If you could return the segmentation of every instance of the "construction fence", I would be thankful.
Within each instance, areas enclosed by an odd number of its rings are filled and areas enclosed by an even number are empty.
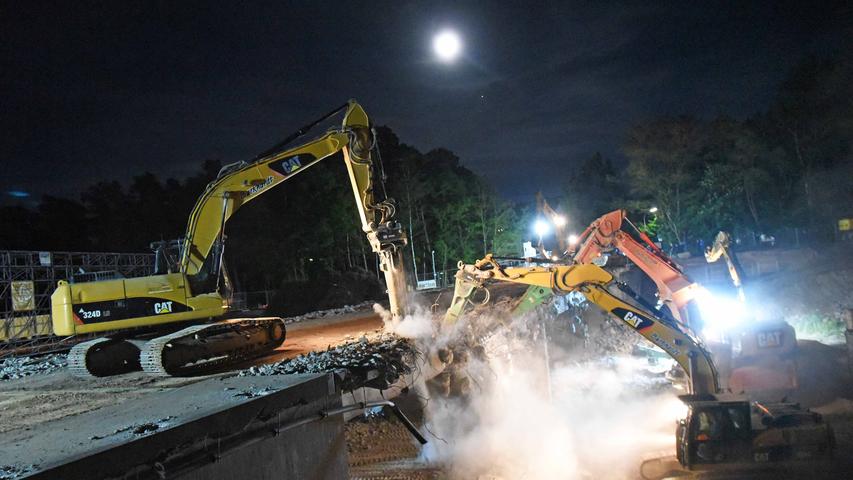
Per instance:
[[[21,350],[50,350],[63,340],[53,336],[50,314],[50,298],[59,280],[84,281],[149,275],[153,272],[154,258],[152,253],[59,252],[7,250],[0,250],[0,357]]]

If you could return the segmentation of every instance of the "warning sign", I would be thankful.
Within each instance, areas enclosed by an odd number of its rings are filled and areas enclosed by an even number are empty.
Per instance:
[[[34,290],[34,281],[13,281],[11,284],[12,297],[13,311],[31,311],[35,309]]]

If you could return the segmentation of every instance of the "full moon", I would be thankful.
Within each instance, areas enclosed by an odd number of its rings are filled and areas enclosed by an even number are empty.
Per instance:
[[[459,37],[455,32],[447,30],[436,35],[433,40],[433,46],[435,53],[440,60],[447,62],[453,61],[457,57],[461,50],[461,42]]]

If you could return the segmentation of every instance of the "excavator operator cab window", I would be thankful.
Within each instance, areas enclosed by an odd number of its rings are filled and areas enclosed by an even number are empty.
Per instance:
[[[155,255],[154,275],[158,275],[179,272],[179,264],[183,240],[179,239],[178,240],[160,241],[150,243],[150,247]]]
[[[698,430],[696,436],[696,440],[701,442],[710,441],[716,441],[721,439],[725,422],[723,418],[723,412],[719,410],[707,410],[699,412],[698,417]]]
[[[747,409],[737,405],[715,405],[697,409],[691,419],[690,440],[693,446],[690,450],[690,454],[694,463],[717,463],[728,462],[749,457],[750,433],[750,418]]]
[[[726,409],[735,434],[742,436],[749,436],[751,429],[751,419],[748,410],[738,407],[730,407]]]

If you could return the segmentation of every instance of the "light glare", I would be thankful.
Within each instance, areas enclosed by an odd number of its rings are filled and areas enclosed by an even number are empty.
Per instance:
[[[548,223],[543,220],[539,219],[534,223],[533,227],[535,232],[540,238],[548,233],[550,229]]]
[[[733,298],[719,295],[714,295],[706,289],[702,289],[697,292],[697,301],[705,328],[702,333],[708,339],[717,339],[722,338],[740,325],[747,319],[748,315],[746,306],[741,302]]]
[[[561,215],[558,215],[553,218],[553,222],[556,227],[562,227],[566,225],[567,224],[567,220],[565,216]]]

